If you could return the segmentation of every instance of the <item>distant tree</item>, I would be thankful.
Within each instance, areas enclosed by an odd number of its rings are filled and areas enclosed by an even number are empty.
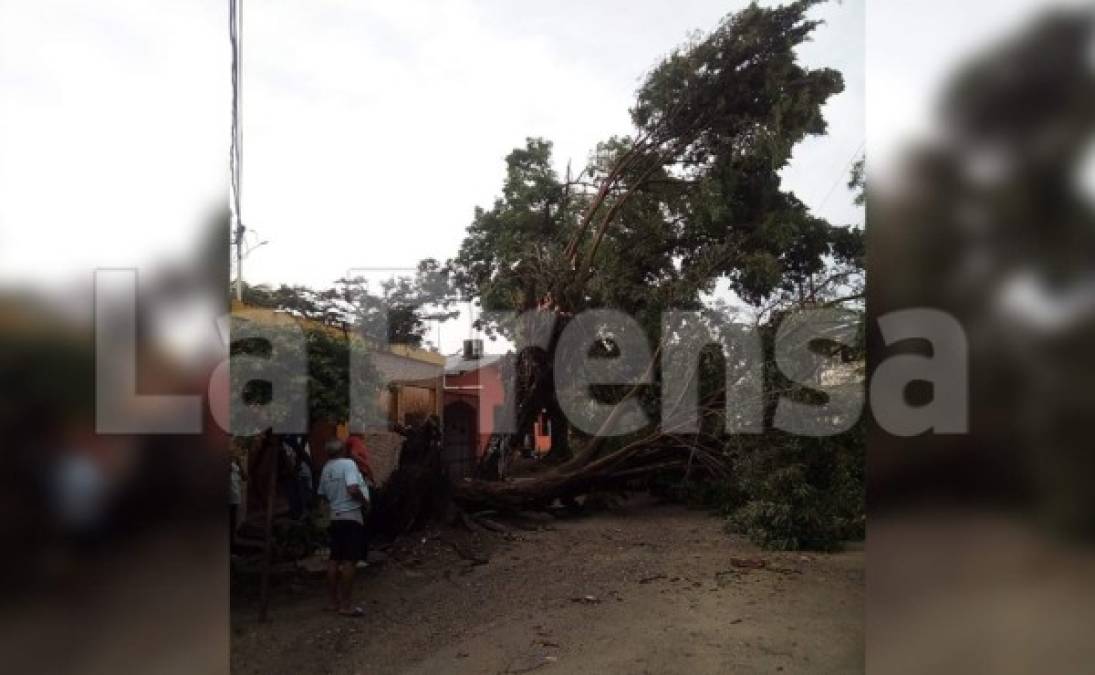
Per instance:
[[[421,347],[430,320],[444,320],[456,316],[457,312],[448,309],[456,297],[450,279],[450,270],[432,258],[419,262],[413,276],[397,276],[377,282],[361,276],[337,279],[331,288],[319,291],[300,285],[281,285],[278,289],[244,284],[243,301],[245,305],[280,310],[308,320],[331,326],[359,329],[369,336],[375,336],[381,321],[387,321],[387,339],[389,343]]]
[[[428,321],[435,320],[443,321],[457,316],[459,312],[448,309],[456,297],[450,279],[450,270],[434,259],[420,260],[413,276],[397,276],[381,281],[371,293],[368,280],[363,277],[342,278],[336,281],[335,289],[324,295],[329,302],[339,303],[350,312],[349,320],[369,334],[376,334],[378,322],[387,321],[387,339],[389,343],[421,347],[429,328]]]

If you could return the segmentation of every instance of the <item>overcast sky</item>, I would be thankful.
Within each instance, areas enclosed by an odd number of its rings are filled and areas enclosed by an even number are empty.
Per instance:
[[[579,169],[597,141],[630,131],[627,111],[642,73],[693,29],[714,26],[729,6],[724,2],[588,2],[516,3],[503,2],[377,3],[351,10],[344,5],[280,2],[245,13],[245,131],[244,216],[270,244],[244,266],[250,280],[325,284],[348,267],[411,265],[424,256],[446,258],[456,252],[475,205],[489,206],[500,189],[505,155],[530,135],[554,140],[559,172],[570,158]],[[819,205],[864,138],[862,11],[858,2],[826,7],[831,23],[802,54],[813,64],[828,63],[847,72],[849,91],[831,105],[832,135],[803,149],[788,179],[803,198]],[[841,222],[856,219],[843,192],[825,203],[824,214]]]
[[[423,257],[453,256],[476,205],[489,205],[500,189],[504,155],[531,135],[553,140],[560,171],[569,158],[579,167],[597,141],[630,131],[627,113],[642,74],[692,30],[713,28],[721,16],[746,3],[702,0],[523,3],[501,0],[364,1],[270,0],[244,3],[244,220],[266,244],[245,261],[245,278],[252,283],[300,283],[323,287],[352,268],[410,266]],[[6,0],[0,4],[0,281],[47,283],[86,278],[94,266],[146,266],[188,254],[201,225],[225,200],[230,90],[226,0],[151,3],[114,0]],[[991,17],[965,3],[879,2],[866,11],[861,0],[826,3],[814,12],[827,22],[800,52],[806,64],[841,69],[848,87],[825,108],[831,133],[800,145],[785,176],[786,186],[832,223],[862,223],[845,185],[849,163],[867,142],[873,158],[889,154],[897,139],[924,130],[934,84],[977,35],[1008,27],[1037,3],[1026,0],[994,2]],[[865,101],[865,78],[871,78],[872,99]]]

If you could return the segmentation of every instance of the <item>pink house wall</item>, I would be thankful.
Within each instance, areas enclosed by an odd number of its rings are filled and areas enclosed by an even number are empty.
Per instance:
[[[444,381],[444,401],[445,405],[455,401],[464,401],[478,409],[478,432],[477,457],[481,457],[486,449],[495,426],[494,417],[496,407],[501,406],[504,400],[504,390],[500,372],[496,364],[489,364],[479,369],[458,374],[446,375]],[[550,449],[550,437],[537,421],[534,427],[535,436],[534,443],[537,450],[544,452]]]

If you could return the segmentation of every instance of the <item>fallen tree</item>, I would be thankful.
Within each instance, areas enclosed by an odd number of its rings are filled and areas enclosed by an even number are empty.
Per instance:
[[[401,464],[379,493],[372,526],[377,533],[390,537],[435,521],[453,521],[479,511],[518,512],[548,509],[557,503],[572,504],[579,497],[643,486],[654,476],[676,475],[693,479],[725,479],[728,475],[728,466],[718,451],[698,444],[692,439],[654,433],[632,441],[589,462],[572,462],[552,467],[533,476],[491,481],[478,479],[450,482],[440,460],[440,448],[423,455],[414,463]],[[590,445],[578,457],[590,451]]]
[[[516,431],[504,443],[512,451],[540,413],[548,414],[553,432],[552,459],[570,461],[569,424],[554,387],[558,338],[574,318],[590,308],[611,308],[635,318],[651,338],[657,338],[663,313],[668,310],[698,310],[719,281],[727,281],[740,298],[759,307],[792,296],[821,300],[838,285],[818,283],[832,277],[861,239],[859,232],[817,219],[793,193],[781,189],[780,173],[800,140],[826,132],[821,106],[844,87],[841,74],[828,68],[810,69],[798,62],[796,50],[820,23],[806,16],[817,0],[802,0],[772,9],[752,5],[723,19],[714,30],[675,49],[646,74],[631,111],[633,133],[600,142],[589,162],[575,177],[569,167],[561,180],[553,166],[551,142],[533,137],[508,155],[501,195],[489,209],[478,208],[458,253],[449,263],[459,293],[486,309],[476,322],[488,335],[502,334],[516,345]],[[513,316],[533,312],[551,316],[550,333],[533,335]],[[572,456],[600,457],[581,448]]]
[[[571,429],[555,389],[558,343],[567,325],[587,310],[608,307],[633,317],[652,342],[663,343],[661,317],[669,310],[699,311],[720,282],[727,282],[740,299],[763,312],[797,303],[815,305],[848,295],[849,279],[862,272],[862,231],[834,225],[814,216],[794,194],[781,188],[780,174],[800,141],[826,132],[821,106],[844,87],[841,74],[828,68],[810,69],[798,62],[796,50],[820,23],[805,16],[817,0],[801,0],[776,9],[751,6],[722,20],[715,30],[674,50],[646,75],[631,112],[634,133],[600,143],[587,166],[575,176],[557,177],[548,140],[532,138],[508,155],[501,195],[489,209],[478,208],[458,253],[445,267],[463,298],[478,300],[485,311],[476,322],[488,335],[500,333],[516,344],[515,432],[492,441],[499,462],[514,451],[540,413],[548,413],[553,433],[552,467],[525,479],[448,482],[437,442],[403,462],[377,496],[375,530],[392,535],[453,514],[457,510],[545,508],[554,503],[664,475],[718,478],[728,472],[724,440],[718,434],[688,435],[654,432],[620,441],[598,432],[583,441]],[[551,318],[547,337],[529,335],[512,316],[538,312]],[[659,409],[656,371],[653,386],[641,393],[648,413]],[[611,335],[602,338],[603,356],[612,357]]]
[[[477,323],[489,334],[503,334],[518,346],[514,396],[516,433],[492,441],[493,461],[503,464],[543,411],[550,417],[553,433],[552,467],[527,479],[460,481],[451,487],[452,502],[468,509],[533,509],[664,473],[721,475],[727,470],[719,438],[654,432],[621,443],[597,432],[571,450],[569,424],[555,389],[559,337],[573,318],[590,308],[608,307],[632,316],[655,342],[662,344],[661,319],[666,310],[704,308],[702,297],[725,279],[743,300],[758,306],[794,299],[816,303],[835,296],[844,271],[857,269],[858,231],[832,225],[814,216],[792,193],[782,190],[779,174],[801,139],[826,132],[821,106],[844,86],[840,73],[827,68],[811,69],[800,64],[795,51],[820,23],[806,16],[817,0],[801,0],[776,9],[752,5],[723,19],[714,30],[675,49],[646,75],[630,114],[635,132],[600,143],[586,168],[560,180],[552,165],[551,142],[531,138],[506,158],[507,170],[501,197],[488,209],[478,209],[459,252],[449,265],[461,294],[505,315],[483,314]],[[437,461],[400,468],[389,491],[423,490],[441,471]],[[531,327],[511,317],[531,313],[549,316],[551,325]],[[403,506],[428,503],[425,498],[400,496]],[[653,389],[644,393],[647,409],[658,409]],[[612,356],[611,336],[600,337],[605,356]],[[396,519],[406,524],[426,516],[421,513]]]
[[[619,489],[635,481],[658,474],[674,472],[686,473],[691,467],[698,473],[704,472],[715,477],[725,477],[727,473],[725,463],[717,453],[697,445],[690,445],[680,440],[658,436],[636,441],[582,466],[563,465],[526,479],[501,481],[467,481],[454,485],[453,497],[457,503],[465,507],[522,510],[547,507],[557,500],[566,500],[595,492]]]

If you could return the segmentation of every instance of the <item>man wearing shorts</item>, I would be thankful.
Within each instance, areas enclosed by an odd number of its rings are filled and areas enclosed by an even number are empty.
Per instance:
[[[363,513],[363,508],[369,505],[369,489],[354,461],[348,457],[345,444],[337,439],[327,442],[326,449],[330,458],[322,470],[318,490],[319,494],[325,499],[330,509],[328,583],[332,610],[348,616],[363,616],[363,609],[352,606],[351,599],[352,584],[357,561],[366,560],[366,540]]]

